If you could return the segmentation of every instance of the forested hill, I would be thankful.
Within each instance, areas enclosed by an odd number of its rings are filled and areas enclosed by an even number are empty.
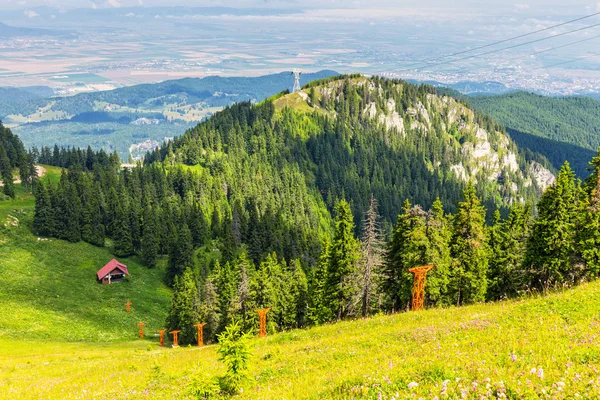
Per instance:
[[[513,139],[521,146],[537,151],[545,155],[557,169],[566,159],[571,163],[576,173],[582,178],[588,175],[587,164],[590,157],[600,147],[600,100],[584,97],[550,97],[524,92],[516,92],[497,96],[480,96],[470,97],[468,101],[477,110],[489,115],[510,129],[514,131]],[[560,151],[556,151],[557,142],[567,143],[572,146],[564,146]],[[537,141],[535,137],[550,139]]]
[[[431,86],[417,86],[400,81],[354,76],[345,76],[311,83],[298,93],[276,96],[258,105],[244,103],[229,107],[167,146],[148,155],[146,163],[168,159],[190,165],[220,183],[223,193],[222,211],[229,215],[235,200],[252,201],[261,214],[270,209],[282,209],[283,213],[307,211],[308,202],[300,194],[306,195],[313,204],[325,203],[330,211],[339,199],[344,198],[350,201],[355,218],[358,222],[367,208],[371,193],[378,200],[382,217],[388,223],[395,221],[405,199],[429,208],[438,196],[448,211],[452,212],[468,181],[475,180],[477,190],[491,212],[514,202],[534,200],[555,177],[544,166],[546,159],[532,155],[525,157],[495,122],[448,96],[438,96]]]

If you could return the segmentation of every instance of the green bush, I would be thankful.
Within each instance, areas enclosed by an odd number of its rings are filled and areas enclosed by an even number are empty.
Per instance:
[[[250,334],[242,332],[240,325],[237,321],[233,321],[230,325],[226,327],[225,331],[218,336],[219,342],[217,351],[219,358],[227,367],[227,372],[225,376],[220,379],[220,385],[223,392],[231,394],[238,393],[244,381],[248,376],[248,362],[251,356],[250,341]]]

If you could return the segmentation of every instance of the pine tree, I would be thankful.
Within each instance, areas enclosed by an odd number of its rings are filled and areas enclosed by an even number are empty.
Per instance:
[[[56,234],[58,238],[75,243],[81,241],[81,232],[79,219],[81,214],[81,203],[75,186],[70,182],[66,172],[63,171],[58,188],[53,193],[55,197],[55,220]]]
[[[196,342],[197,338],[197,330],[194,326],[199,320],[197,296],[198,294],[193,274],[189,268],[186,268],[181,275],[176,276],[174,280],[172,301],[171,306],[166,322],[166,326],[168,330],[180,330],[179,338],[180,344],[191,344]]]
[[[333,319],[333,314],[329,305],[327,288],[328,276],[328,268],[330,252],[330,245],[327,241],[323,244],[321,254],[316,267],[313,271],[310,281],[309,290],[308,320],[313,324],[318,325],[329,321]]]
[[[170,248],[168,266],[166,276],[166,281],[168,285],[173,285],[175,277],[183,272],[187,268],[194,268],[194,255],[191,232],[185,223],[178,232],[174,232],[173,240]]]
[[[348,203],[344,199],[337,205],[337,211],[334,236],[330,251],[328,270],[327,276],[328,278],[327,288],[329,292],[330,307],[339,320],[347,316],[351,298],[351,292],[352,286],[349,280],[355,269],[359,258],[359,245],[357,240],[354,236],[354,227],[353,216]]]
[[[292,285],[291,291],[293,292],[295,311],[295,323],[294,327],[301,328],[307,324],[308,304],[308,283],[306,275],[298,259],[291,262],[291,268],[290,281]]]
[[[447,305],[452,303],[451,297],[448,292],[450,267],[452,262],[450,254],[450,242],[452,235],[452,231],[448,217],[444,214],[443,205],[438,197],[427,214],[426,231],[426,235],[428,242],[426,254],[425,264],[434,266],[434,269],[428,272],[427,276],[425,292],[426,301],[431,304],[438,305]]]
[[[359,290],[358,290],[361,307],[361,314],[363,318],[371,313],[372,309],[377,307],[377,303],[379,302],[378,289],[382,271],[384,246],[379,224],[379,216],[377,212],[377,202],[371,194],[370,204],[362,224],[361,245],[362,255],[360,269],[358,273]]]
[[[236,263],[236,269],[234,272],[237,281],[237,285],[235,294],[231,300],[229,307],[228,314],[235,317],[240,324],[244,331],[248,331],[255,327],[254,306],[251,296],[251,292],[252,268],[243,252]]]
[[[201,321],[207,324],[204,328],[203,334],[206,342],[214,341],[218,332],[220,316],[219,303],[219,295],[214,281],[215,277],[211,274],[204,282],[204,283],[201,287],[200,295],[199,316]]]
[[[157,222],[154,210],[151,206],[147,206],[143,215],[142,235],[141,246],[141,257],[145,265],[150,268],[156,267],[159,251],[159,239],[157,235]]]
[[[131,232],[131,226],[129,216],[129,203],[126,197],[123,197],[119,203],[115,217],[115,220],[113,224],[113,230],[114,250],[116,256],[123,257],[128,257],[134,253]]]
[[[427,259],[428,241],[426,234],[426,227],[425,212],[418,206],[412,207],[410,202],[406,200],[403,206],[403,211],[399,216],[393,231],[391,240],[388,244],[383,273],[382,290],[386,298],[386,309],[393,311],[400,311],[409,307],[413,282],[413,275],[407,270],[413,267],[424,265]]]
[[[481,204],[475,192],[474,186],[470,183],[464,192],[464,201],[460,202],[454,220],[454,233],[451,244],[453,262],[450,273],[450,285],[455,304],[459,305],[479,302],[485,299],[487,287],[488,259],[489,255],[485,230],[485,209]]]
[[[586,181],[585,186],[587,194],[581,215],[581,230],[577,238],[579,249],[586,268],[586,272],[587,278],[597,278],[600,274],[600,148],[597,154],[590,163],[593,172]]]
[[[531,271],[529,280],[534,287],[545,290],[554,285],[573,284],[575,280],[575,272],[572,267],[576,249],[576,228],[580,206],[578,197],[579,189],[575,181],[575,176],[568,162],[565,162],[559,173],[555,184],[551,186],[546,190],[538,204],[538,217],[535,222],[527,248],[524,264]]]
[[[51,237],[55,235],[54,228],[54,211],[52,207],[51,199],[45,184],[41,182],[36,186],[35,193],[35,203],[34,228],[34,233],[41,236]]]
[[[5,195],[11,198],[15,198],[15,193],[11,162],[4,147],[0,146],[0,176],[2,179],[4,185],[3,187],[3,191]]]
[[[215,330],[218,332],[222,332],[225,327],[230,323],[233,316],[229,314],[229,309],[231,302],[235,295],[237,290],[237,284],[235,274],[231,267],[230,263],[221,264],[217,262],[214,269],[214,281],[218,295],[218,306],[220,317],[218,328]]]
[[[488,280],[489,284],[487,298],[493,300],[516,296],[519,291],[525,289],[526,283],[526,276],[521,268],[528,238],[531,230],[531,207],[517,204],[512,207],[506,220],[501,220],[499,212],[495,213],[493,225],[490,229],[489,238],[489,244],[491,255],[489,265]]]

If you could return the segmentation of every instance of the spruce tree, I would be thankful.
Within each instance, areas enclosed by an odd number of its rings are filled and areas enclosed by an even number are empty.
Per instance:
[[[229,312],[231,302],[235,295],[237,290],[237,284],[235,274],[229,262],[222,264],[216,262],[214,270],[214,274],[215,278],[214,281],[218,295],[218,306],[220,318],[218,326],[216,330],[218,332],[222,332],[225,327],[230,323],[233,317]]]
[[[452,234],[449,218],[444,214],[443,205],[441,201],[438,197],[427,214],[426,231],[426,235],[428,242],[426,253],[425,264],[434,266],[434,269],[428,272],[426,282],[425,295],[427,303],[435,305],[447,305],[452,303],[448,287],[450,278],[449,276],[452,260],[450,254],[450,242]]]
[[[203,333],[206,342],[214,341],[218,332],[220,316],[219,301],[219,296],[215,282],[215,275],[210,275],[205,280],[202,286],[201,285],[200,295],[199,316],[201,321],[207,324],[204,328]]]
[[[11,198],[15,199],[15,193],[11,162],[4,147],[0,146],[0,176],[3,182],[3,191],[5,195]]]
[[[377,308],[379,300],[379,295],[378,290],[382,272],[384,245],[379,224],[379,216],[377,210],[377,203],[373,196],[371,196],[369,208],[366,212],[362,225],[361,242],[361,259],[360,268],[357,281],[359,285],[358,291],[362,317],[365,317],[371,313],[372,309]]]
[[[127,257],[133,254],[133,246],[131,232],[131,227],[129,215],[129,204],[126,198],[124,198],[119,203],[113,224],[113,229],[114,251],[116,256],[121,257]]]
[[[333,314],[329,305],[327,288],[328,276],[328,269],[330,250],[330,245],[327,241],[323,244],[321,254],[316,266],[312,273],[310,280],[309,293],[308,320],[313,324],[317,325],[333,320]]]
[[[293,294],[293,300],[295,308],[295,324],[293,327],[301,328],[307,324],[308,304],[308,283],[306,275],[299,260],[294,260],[291,264],[290,284],[292,285],[291,290]]]
[[[426,225],[425,212],[418,206],[413,207],[407,199],[404,203],[402,212],[399,216],[393,231],[391,240],[388,244],[383,272],[382,291],[385,295],[386,309],[393,311],[407,310],[410,304],[413,281],[413,275],[407,270],[413,267],[424,265],[427,259],[428,243],[426,232]]]
[[[168,266],[166,276],[166,281],[168,285],[173,285],[175,276],[180,274],[187,268],[194,268],[194,254],[191,233],[186,224],[182,225],[178,233],[174,231],[169,254]]]
[[[343,200],[338,203],[335,225],[335,230],[333,240],[330,251],[327,277],[328,279],[327,285],[331,310],[337,318],[339,320],[347,316],[352,294],[351,292],[352,286],[349,280],[356,268],[359,257],[359,245],[357,240],[354,236],[354,225],[353,216],[347,201]]]
[[[141,257],[143,262],[147,267],[152,268],[156,267],[159,251],[159,239],[157,235],[157,222],[155,213],[153,208],[148,205],[144,211],[143,218],[142,232],[141,249]]]
[[[491,300],[497,300],[517,295],[519,291],[525,289],[527,278],[521,268],[531,228],[531,207],[518,204],[511,207],[508,217],[501,221],[499,211],[495,212],[494,223],[489,232],[489,245],[491,254],[489,265],[488,280],[489,284],[487,298]]]
[[[41,182],[36,186],[35,193],[35,210],[33,227],[34,225],[34,233],[41,236],[51,237],[55,235],[54,228],[54,211],[52,207],[51,199],[45,184]]]
[[[454,232],[451,244],[451,252],[453,259],[450,275],[450,286],[455,304],[459,305],[479,302],[485,300],[487,285],[488,262],[489,256],[485,226],[485,209],[481,204],[475,192],[474,186],[471,182],[464,191],[464,201],[460,202],[454,220]]]
[[[199,322],[197,291],[195,280],[191,269],[186,268],[184,272],[174,278],[173,295],[170,310],[166,322],[166,326],[168,330],[180,330],[179,338],[180,344],[194,344],[197,340],[197,329],[193,326]]]
[[[232,298],[229,307],[228,314],[235,317],[236,319],[241,325],[244,331],[248,331],[255,327],[255,321],[254,304],[251,297],[251,283],[253,272],[253,268],[249,263],[244,253],[242,253],[237,261],[234,273],[236,277],[236,290],[235,294]]]
[[[81,232],[79,219],[81,215],[81,203],[75,186],[70,182],[66,172],[63,171],[58,188],[53,193],[55,197],[56,233],[58,238],[75,243],[81,241]]]
[[[578,197],[579,189],[575,181],[575,176],[568,162],[565,162],[559,173],[555,184],[551,186],[546,190],[538,204],[538,216],[534,224],[527,248],[524,264],[529,270],[530,276],[529,280],[535,288],[545,290],[555,285],[573,284],[575,279],[575,272],[572,268],[576,250],[576,228],[580,206]]]
[[[577,238],[578,244],[582,259],[585,264],[587,278],[597,278],[600,274],[600,149],[598,155],[594,157],[590,163],[593,172],[586,181],[585,186],[587,194],[587,198],[583,204],[581,216],[581,230]]]

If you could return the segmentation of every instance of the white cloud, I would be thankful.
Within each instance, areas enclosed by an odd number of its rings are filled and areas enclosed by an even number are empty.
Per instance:
[[[39,14],[34,11],[30,10],[25,10],[24,13],[28,18],[33,18],[39,16]]]
[[[106,2],[109,6],[117,8],[122,6],[119,0],[107,0],[107,2]]]
[[[600,11],[600,0],[596,5],[596,9],[599,13]]]
[[[516,4],[514,5],[516,9],[521,10],[526,10],[530,8],[529,4],[523,3],[519,3],[521,4]]]

